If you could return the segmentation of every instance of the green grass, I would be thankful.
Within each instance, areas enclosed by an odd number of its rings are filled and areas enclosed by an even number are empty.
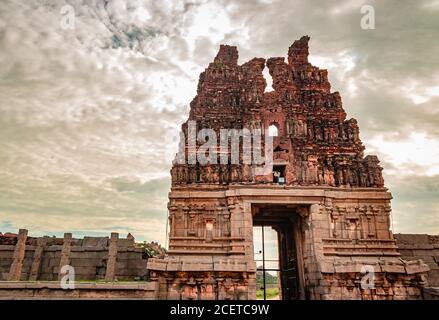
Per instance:
[[[274,276],[270,274],[267,272],[265,272],[265,283],[268,284],[276,284],[278,283],[278,279],[277,276]],[[263,283],[263,274],[258,272],[257,275],[257,279],[256,277],[257,284],[262,285]]]
[[[279,288],[269,288],[271,289],[266,289],[266,299],[271,299],[279,295]],[[263,290],[257,290],[257,291],[256,295],[257,299],[263,299],[264,297]]]

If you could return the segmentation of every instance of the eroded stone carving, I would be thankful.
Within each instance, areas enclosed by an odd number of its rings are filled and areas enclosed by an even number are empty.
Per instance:
[[[242,65],[237,64],[238,51],[236,47],[222,45],[215,59],[200,76],[196,96],[191,103],[189,121],[195,121],[198,127],[215,129],[219,138],[221,129],[244,129],[266,128],[273,123],[278,127],[279,135],[274,142],[275,160],[282,160],[287,163],[285,175],[287,185],[319,185],[361,187],[382,187],[384,183],[378,158],[374,156],[363,156],[364,147],[359,137],[359,131],[356,119],[346,119],[339,92],[331,92],[326,70],[319,69],[308,62],[308,45],[309,37],[303,37],[293,43],[288,52],[288,62],[283,58],[255,58]],[[198,183],[225,184],[243,182],[256,184],[260,182],[245,165],[223,164],[219,163],[202,166],[175,165],[171,171],[173,186]],[[272,77],[274,91],[265,93],[266,83],[262,73],[266,65]],[[188,122],[182,124],[182,131],[188,136]],[[271,176],[264,181],[272,182]]]
[[[302,37],[289,47],[287,61],[283,58],[255,58],[239,66],[237,47],[222,45],[214,60],[200,76],[196,96],[191,102],[188,121],[182,125],[182,131],[187,137],[189,121],[195,121],[198,128],[211,128],[220,136],[220,129],[260,129],[264,132],[271,125],[276,126],[277,135],[273,137],[273,172],[260,176],[255,174],[256,165],[244,163],[241,154],[239,164],[231,162],[230,149],[221,154],[228,161],[204,165],[175,163],[171,171],[172,187],[169,200],[170,224],[169,260],[150,259],[149,268],[156,279],[166,278],[168,284],[159,295],[163,298],[207,299],[244,299],[256,297],[256,265],[253,254],[253,217],[261,203],[278,208],[282,205],[296,225],[294,233],[298,266],[297,298],[325,299],[356,298],[412,298],[418,296],[424,281],[419,277],[425,272],[424,265],[401,262],[390,229],[390,195],[383,186],[382,169],[376,156],[365,156],[356,119],[347,119],[339,92],[332,92],[327,72],[308,63],[308,37]],[[375,292],[363,290],[360,285],[362,268],[365,264],[377,268],[377,288]],[[262,74],[266,65],[272,77],[274,91],[265,92],[266,82]],[[188,158],[192,146],[186,143],[184,156]],[[242,143],[240,151],[250,146]],[[401,290],[397,295],[391,290]]]

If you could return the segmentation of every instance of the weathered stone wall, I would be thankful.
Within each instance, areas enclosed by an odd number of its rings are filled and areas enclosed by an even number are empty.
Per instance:
[[[133,237],[125,239],[119,238],[117,233],[113,233],[110,237],[85,237],[81,239],[74,239],[68,232],[64,238],[46,237],[27,237],[27,230],[20,230],[18,235],[10,234],[0,235],[0,281],[24,281],[29,280],[56,281],[61,278],[60,269],[64,264],[74,267],[76,280],[141,280],[147,278],[147,271],[146,267],[148,256],[144,248],[136,245]]]
[[[324,188],[319,187],[304,189],[286,186],[266,186],[262,188],[234,185],[225,192],[210,190],[174,190],[170,195],[170,216],[171,222],[169,258],[163,259],[151,259],[148,263],[152,278],[160,282],[160,299],[254,299],[256,295],[256,266],[253,259],[253,216],[258,205],[290,205],[291,216],[297,215],[301,216],[297,245],[301,284],[301,298],[318,299],[422,299],[421,291],[426,284],[426,273],[430,268],[421,261],[401,258],[389,227],[389,206],[391,195],[384,189],[360,189]],[[374,269],[374,288],[363,288],[361,282],[364,276],[364,268]],[[206,221],[214,221],[210,236],[206,231]]]
[[[9,273],[13,260],[13,246],[8,245],[8,246],[4,245],[0,245],[0,280],[7,280],[9,275]]]
[[[415,260],[422,259],[430,267],[430,271],[428,273],[428,285],[434,287],[439,287],[439,235],[415,234],[395,234],[396,243],[398,247],[398,251],[401,253],[401,257],[406,260]]]
[[[157,299],[158,283],[153,281],[136,283],[77,283],[74,289],[62,289],[59,282],[35,282],[21,281],[19,282],[0,282],[0,300],[13,300],[17,299],[36,300],[73,299],[80,299],[84,300],[89,299],[131,299],[152,300]]]

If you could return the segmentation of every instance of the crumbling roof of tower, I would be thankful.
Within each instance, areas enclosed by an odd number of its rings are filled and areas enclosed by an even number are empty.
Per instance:
[[[199,128],[211,128],[217,132],[221,129],[241,129],[245,128],[266,130],[271,125],[276,125],[279,135],[274,138],[274,163],[282,163],[285,167],[285,184],[290,185],[318,185],[356,187],[383,187],[382,169],[376,156],[363,156],[364,147],[359,136],[359,128],[355,119],[347,119],[340,94],[336,92],[332,92],[327,70],[314,66],[308,61],[310,37],[305,36],[296,41],[289,47],[287,61],[284,57],[254,58],[242,65],[238,65],[238,50],[235,46],[221,45],[218,53],[214,59],[200,75],[198,85],[197,94],[190,104],[189,121],[195,121]],[[255,184],[272,182],[272,175],[262,177],[254,175],[254,166],[212,163],[206,166],[183,164],[175,164],[171,172],[174,186],[198,183],[220,184],[241,183]],[[262,73],[266,66],[273,80],[273,91],[265,92],[267,83]],[[188,121],[181,127],[187,137]],[[186,153],[188,148],[186,141]]]

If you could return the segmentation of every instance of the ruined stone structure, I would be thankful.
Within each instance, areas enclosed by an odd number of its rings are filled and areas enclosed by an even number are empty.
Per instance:
[[[148,243],[136,243],[134,237],[130,234],[125,238],[119,238],[118,233],[111,233],[111,237],[85,237],[81,239],[73,238],[71,233],[66,233],[63,238],[49,237],[30,237],[26,229],[21,229],[18,234],[0,232],[0,300],[7,299],[136,299],[151,300],[158,299],[158,282],[149,280],[149,273],[146,267],[148,259],[152,257],[164,257],[166,252],[160,245],[154,242]],[[74,286],[66,288],[61,285],[61,281],[66,273],[62,273],[62,266],[69,266],[74,268]]]
[[[131,235],[122,240],[115,232],[109,237],[87,237],[75,239],[67,232],[63,238],[46,237],[38,238],[29,237],[25,229],[16,234],[0,234],[0,299],[23,298],[71,298],[190,299],[256,299],[257,275],[264,275],[265,267],[257,264],[254,237],[254,227],[271,228],[277,233],[278,247],[278,278],[280,282],[280,299],[439,299],[439,289],[427,285],[439,286],[438,236],[418,235],[393,235],[390,229],[391,195],[384,186],[382,171],[376,156],[364,156],[356,119],[346,119],[339,92],[331,92],[327,72],[308,63],[308,37],[302,37],[289,48],[287,61],[283,58],[255,58],[239,66],[236,47],[222,45],[215,59],[200,76],[197,93],[191,105],[188,121],[182,125],[182,147],[171,170],[172,188],[169,197],[169,249],[167,257],[157,243],[142,248]],[[246,151],[255,149],[255,135],[249,140],[244,136],[239,147],[238,163],[232,161],[233,147],[205,147],[205,136],[198,137],[197,141],[190,140],[190,123],[195,123],[197,129],[210,128],[221,137],[221,129],[247,129],[251,132],[262,131],[261,147],[265,154],[265,164],[245,161]],[[60,286],[60,267],[70,265],[75,268],[77,280],[92,280],[92,283],[78,283],[74,290],[63,290]],[[193,160],[194,151],[211,154],[213,148],[217,155],[206,164]],[[266,82],[262,73],[265,66],[270,70],[274,91],[266,92]],[[270,171],[257,171],[269,163]],[[272,135],[272,149],[267,138]]]
[[[227,162],[212,161],[208,164],[175,162],[172,168],[172,189],[169,195],[169,256],[164,259],[149,259],[148,264],[152,279],[159,282],[158,297],[162,299],[256,299],[256,267],[254,258],[253,227],[259,225],[272,226],[278,233],[281,270],[281,297],[285,299],[418,299],[426,282],[427,265],[420,260],[412,261],[402,260],[390,228],[391,195],[384,186],[381,167],[376,156],[364,156],[356,119],[347,119],[339,92],[332,92],[327,72],[308,63],[308,37],[302,37],[289,48],[287,62],[283,57],[267,59],[255,58],[239,66],[237,47],[222,45],[214,60],[200,76],[197,93],[190,105],[189,121],[195,121],[198,128],[213,128],[220,137],[220,129],[261,129],[264,134],[273,126],[273,170],[263,175],[255,174],[259,165],[244,163],[241,156],[239,164],[230,162],[231,149],[216,150],[219,155],[228,158]],[[265,92],[266,82],[262,74],[265,66],[269,69],[275,91]],[[361,281],[372,270],[374,287],[361,286]],[[189,159],[194,147],[184,140],[184,158]],[[187,122],[181,127],[185,137],[190,136]],[[240,155],[252,145],[242,143],[240,147]],[[205,139],[199,138],[195,144],[198,151]]]
[[[439,235],[415,234],[395,234],[395,240],[402,258],[405,260],[421,260],[427,264],[430,269],[428,272],[428,286],[439,288]]]
[[[64,266],[68,265],[74,267],[75,275],[75,280],[127,281],[144,280],[148,279],[147,262],[150,255],[144,246],[136,244],[133,237],[123,239],[116,233],[112,233],[110,238],[106,237],[85,237],[81,239],[74,239],[70,233],[65,233],[64,238],[48,237],[28,237],[28,230],[23,229],[17,234],[10,234],[0,235],[0,281],[59,281],[63,275],[59,270]]]

